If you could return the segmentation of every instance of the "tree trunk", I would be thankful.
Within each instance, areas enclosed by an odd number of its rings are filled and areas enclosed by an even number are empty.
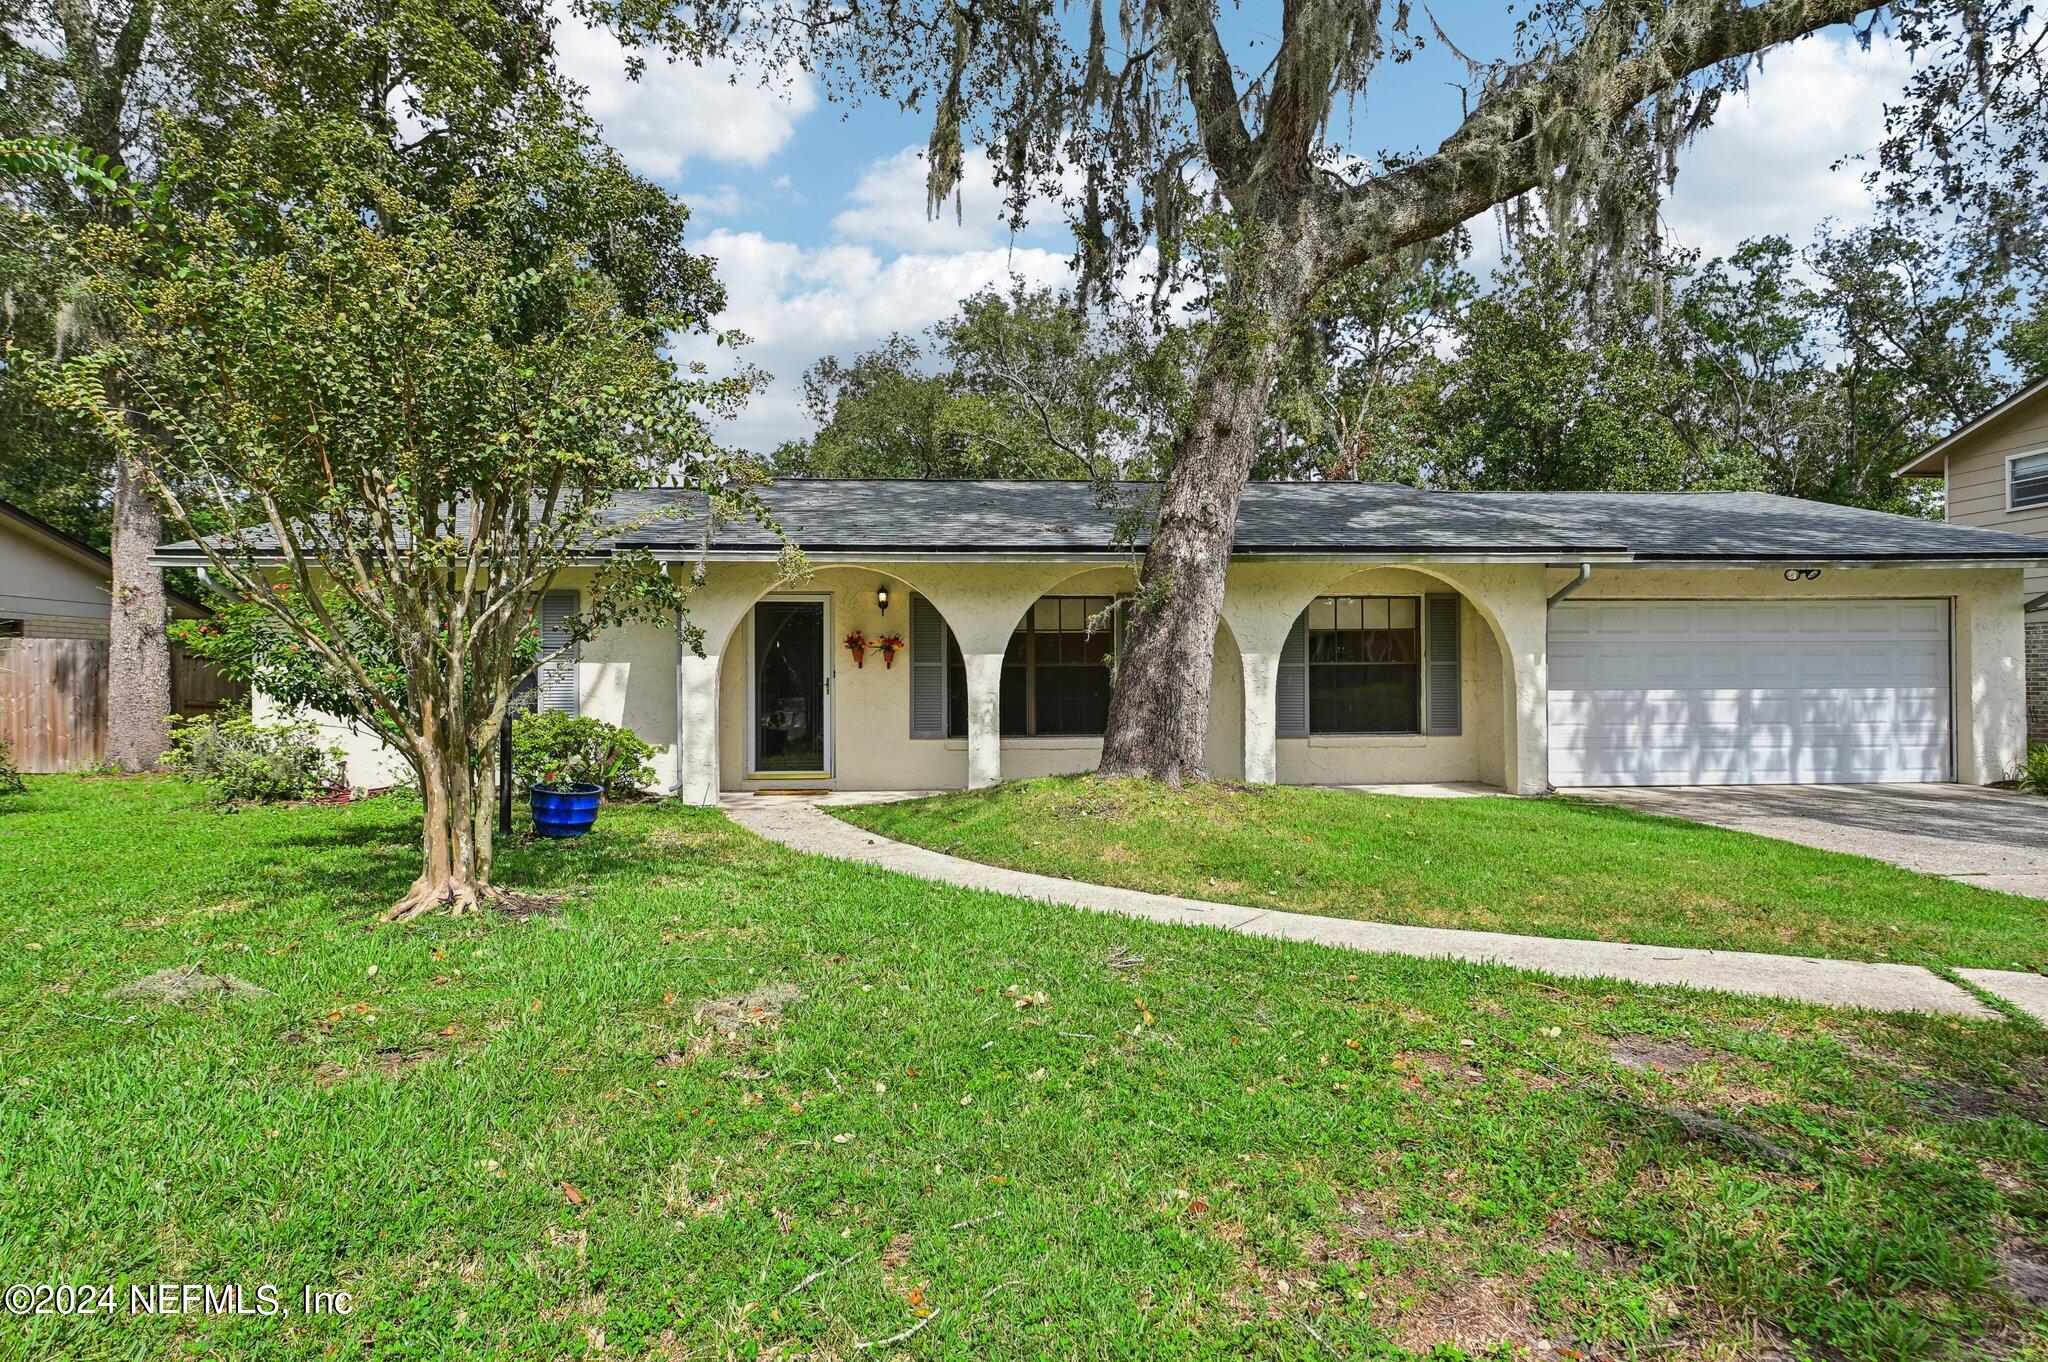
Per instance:
[[[117,458],[112,533],[112,571],[109,640],[107,759],[127,773],[149,771],[157,768],[167,743],[166,722],[172,707],[166,601],[161,570],[148,562],[162,540],[162,521],[156,506],[126,460]]]
[[[494,838],[496,767],[495,759],[478,760],[480,753],[461,735],[430,734],[419,746],[418,769],[423,810],[422,872],[403,898],[383,915],[387,921],[409,921],[442,906],[458,916],[489,902],[498,892],[491,884]]]
[[[1256,454],[1259,431],[1284,347],[1300,310],[1303,279],[1297,273],[1290,287],[1271,282],[1246,290],[1236,315],[1256,319],[1246,325],[1223,325],[1203,357],[1190,418],[1176,440],[1174,455],[1119,653],[1099,772],[1110,776],[1144,776],[1176,785],[1206,772],[1204,744],[1210,706],[1214,643],[1242,495]]]

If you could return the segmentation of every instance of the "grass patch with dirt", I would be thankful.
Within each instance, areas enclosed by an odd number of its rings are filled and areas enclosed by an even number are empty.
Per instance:
[[[1173,792],[1148,784],[1070,777],[1009,783],[984,790],[896,803],[832,808],[831,813],[882,835],[982,862],[1091,882],[1208,900],[1357,919],[1551,936],[1999,969],[2048,969],[2048,905],[1859,857],[1566,797],[1420,799],[1329,789],[1192,784]]]
[[[2048,1035],[2017,1022],[1869,1016],[1672,991],[1547,981],[1494,968],[1381,958],[1073,912],[799,856],[744,834],[716,812],[663,805],[612,808],[589,839],[508,849],[505,882],[565,898],[551,914],[375,923],[412,878],[415,813],[402,802],[218,812],[169,782],[41,778],[0,812],[0,1282],[190,1282],[350,1291],[353,1313],[0,1320],[0,1357],[1174,1357],[1493,1356],[1550,1345],[1546,1357],[1939,1357],[2042,1349],[2048,1233]],[[157,1001],[108,996],[126,984],[190,967]]]

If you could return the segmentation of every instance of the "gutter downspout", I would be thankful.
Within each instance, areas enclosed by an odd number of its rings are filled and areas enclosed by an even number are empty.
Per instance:
[[[2048,607],[2048,592],[2044,592],[2029,599],[2023,605],[2023,613],[2033,613]]]
[[[1553,608],[1582,588],[1590,579],[1593,572],[1593,563],[1583,562],[1579,565],[1576,577],[1547,598],[1546,610]]]

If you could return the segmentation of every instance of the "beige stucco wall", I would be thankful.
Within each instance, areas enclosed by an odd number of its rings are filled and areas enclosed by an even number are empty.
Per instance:
[[[1503,702],[1500,650],[1481,615],[1469,606],[1461,611],[1460,653],[1462,730],[1458,735],[1324,735],[1276,740],[1277,780],[1284,784],[1383,784],[1387,783],[1500,781]],[[1451,585],[1442,579],[1408,569],[1380,568],[1333,577],[1314,572],[1302,574],[1303,587],[1313,595],[1421,596],[1446,591]]]
[[[2006,411],[1958,443],[1946,457],[1946,518],[1953,523],[2048,537],[2048,505],[2016,511],[2006,510],[2006,464],[2011,455],[2048,451],[2048,391]],[[2048,568],[2034,568],[2028,571],[2025,590],[2031,596],[2048,590]]]
[[[1425,565],[1361,568],[1354,563],[1252,560],[1232,565],[1214,663],[1208,752],[1212,774],[1231,779],[1344,784],[1476,779],[1524,793],[1541,792],[1548,782],[1546,596],[1571,580],[1571,571],[1530,565]],[[772,590],[829,596],[834,660],[834,776],[827,784],[837,788],[942,788],[1093,768],[1100,744],[1090,739],[992,739],[994,699],[991,691],[979,748],[966,739],[910,739],[908,651],[889,669],[874,652],[859,669],[838,642],[850,631],[908,633],[908,593],[920,590],[946,615],[972,673],[989,678],[1023,611],[1042,594],[1115,594],[1131,585],[1125,564],[945,564],[896,562],[822,568],[801,582],[779,582],[768,564],[713,564],[691,598],[690,618],[703,632],[704,657],[680,647],[669,622],[632,623],[585,644],[577,672],[582,713],[628,725],[657,748],[657,788],[703,803],[726,791],[774,787],[776,781],[746,779],[747,616],[754,602]],[[1321,594],[1421,595],[1447,589],[1465,597],[1461,643],[1464,730],[1456,736],[1274,738],[1272,692],[1280,646],[1300,609]],[[1581,597],[1722,599],[1932,597],[1952,600],[1957,777],[1977,784],[2005,778],[2019,762],[2025,741],[2020,569],[1828,569],[1817,582],[1786,583],[1779,570],[1598,566]],[[324,732],[346,752],[351,784],[389,785],[404,768],[372,740],[329,721]],[[893,598],[886,617],[874,605],[875,587],[886,580]],[[259,694],[258,716],[276,712]]]
[[[828,631],[833,644],[833,778],[757,778],[748,769],[749,622],[745,614],[716,648],[721,660],[718,683],[720,788],[731,791],[784,787],[855,789],[959,788],[968,784],[968,740],[910,738],[910,653],[906,647],[890,668],[872,650],[860,667],[839,642],[857,628],[871,639],[892,632],[909,638],[909,594],[920,589],[936,603],[968,653],[968,644],[999,629],[1004,647],[1028,606],[1005,594],[999,603],[986,604],[973,598],[974,583],[944,565],[894,565],[894,569],[836,566],[819,569],[807,579],[775,585],[765,596],[828,597]],[[1236,650],[1226,631],[1220,633],[1212,677],[1211,721],[1207,743],[1212,772],[1222,778],[1241,778],[1243,710],[1240,671]],[[999,745],[1000,779],[1015,779],[1092,770],[1100,755],[1100,739],[1076,737],[1003,738]],[[1112,595],[1130,590],[1133,579],[1129,567],[1070,565],[1056,574],[1026,568],[1040,595]],[[876,607],[876,588],[887,583],[892,597],[886,616]],[[999,618],[1016,604],[1006,623]]]
[[[577,670],[580,713],[629,728],[658,749],[651,763],[655,771],[655,791],[668,792],[678,779],[675,739],[678,636],[672,620],[633,621],[584,643],[580,652]],[[294,716],[314,722],[323,741],[342,750],[346,779],[352,787],[376,789],[410,778],[406,763],[372,734],[317,711]],[[276,722],[288,716],[272,697],[258,690],[252,697],[252,714],[261,721]],[[563,573],[556,584],[562,588],[583,589],[590,581],[591,571],[579,569]]]
[[[1548,759],[1544,674],[1547,663],[1543,567],[1519,564],[1430,564],[1362,569],[1355,564],[1293,560],[1252,560],[1232,564],[1222,612],[1242,651],[1247,690],[1260,698],[1246,707],[1244,748],[1247,779],[1293,783],[1375,784],[1476,779],[1521,793],[1539,793],[1547,787]],[[1329,593],[1422,594],[1447,591],[1463,597],[1461,652],[1464,728],[1458,736],[1323,737],[1276,739],[1272,695],[1282,643],[1294,621],[1313,598]]]

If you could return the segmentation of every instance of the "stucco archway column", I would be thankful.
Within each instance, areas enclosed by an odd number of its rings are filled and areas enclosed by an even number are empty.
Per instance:
[[[1003,653],[962,652],[967,690],[968,763],[967,784],[968,789],[985,788],[1001,781],[1000,712],[1000,690]]]
[[[1307,569],[1289,564],[1242,562],[1232,565],[1219,615],[1236,640],[1241,660],[1243,700],[1243,747],[1244,781],[1249,784],[1276,784],[1278,773],[1276,690],[1281,652],[1287,636],[1306,602],[1301,597],[1303,585],[1329,569]]]
[[[677,765],[675,797],[694,805],[716,805],[720,791],[720,673],[723,656],[739,640],[739,626],[754,601],[778,581],[778,570],[771,564],[736,563],[709,565],[704,582],[688,595],[686,614],[678,619],[676,703]],[[701,632],[701,655],[693,648],[686,630],[690,626]],[[678,566],[670,570],[686,585],[689,568]]]
[[[2025,685],[2025,620],[2019,571],[1973,574],[1954,598],[1953,616],[1954,680],[1956,779],[1969,784],[1989,784],[2011,778],[2024,762],[2026,746]]]
[[[1004,652],[1024,613],[1052,587],[1075,574],[1074,563],[1046,564],[1031,562],[947,564],[905,563],[876,564],[923,594],[943,615],[963,658],[967,689],[968,788],[984,788],[1001,780],[1000,687]]]
[[[1267,652],[1241,652],[1244,704],[1243,737],[1244,781],[1249,784],[1272,784],[1277,782],[1277,711],[1275,694],[1280,660],[1279,652],[1277,648]]]
[[[1502,655],[1505,684],[1503,688],[1503,784],[1508,793],[1539,796],[1548,792],[1548,684],[1547,680],[1548,578],[1545,567],[1532,565],[1452,566],[1435,571],[1461,591],[1488,622]]]

